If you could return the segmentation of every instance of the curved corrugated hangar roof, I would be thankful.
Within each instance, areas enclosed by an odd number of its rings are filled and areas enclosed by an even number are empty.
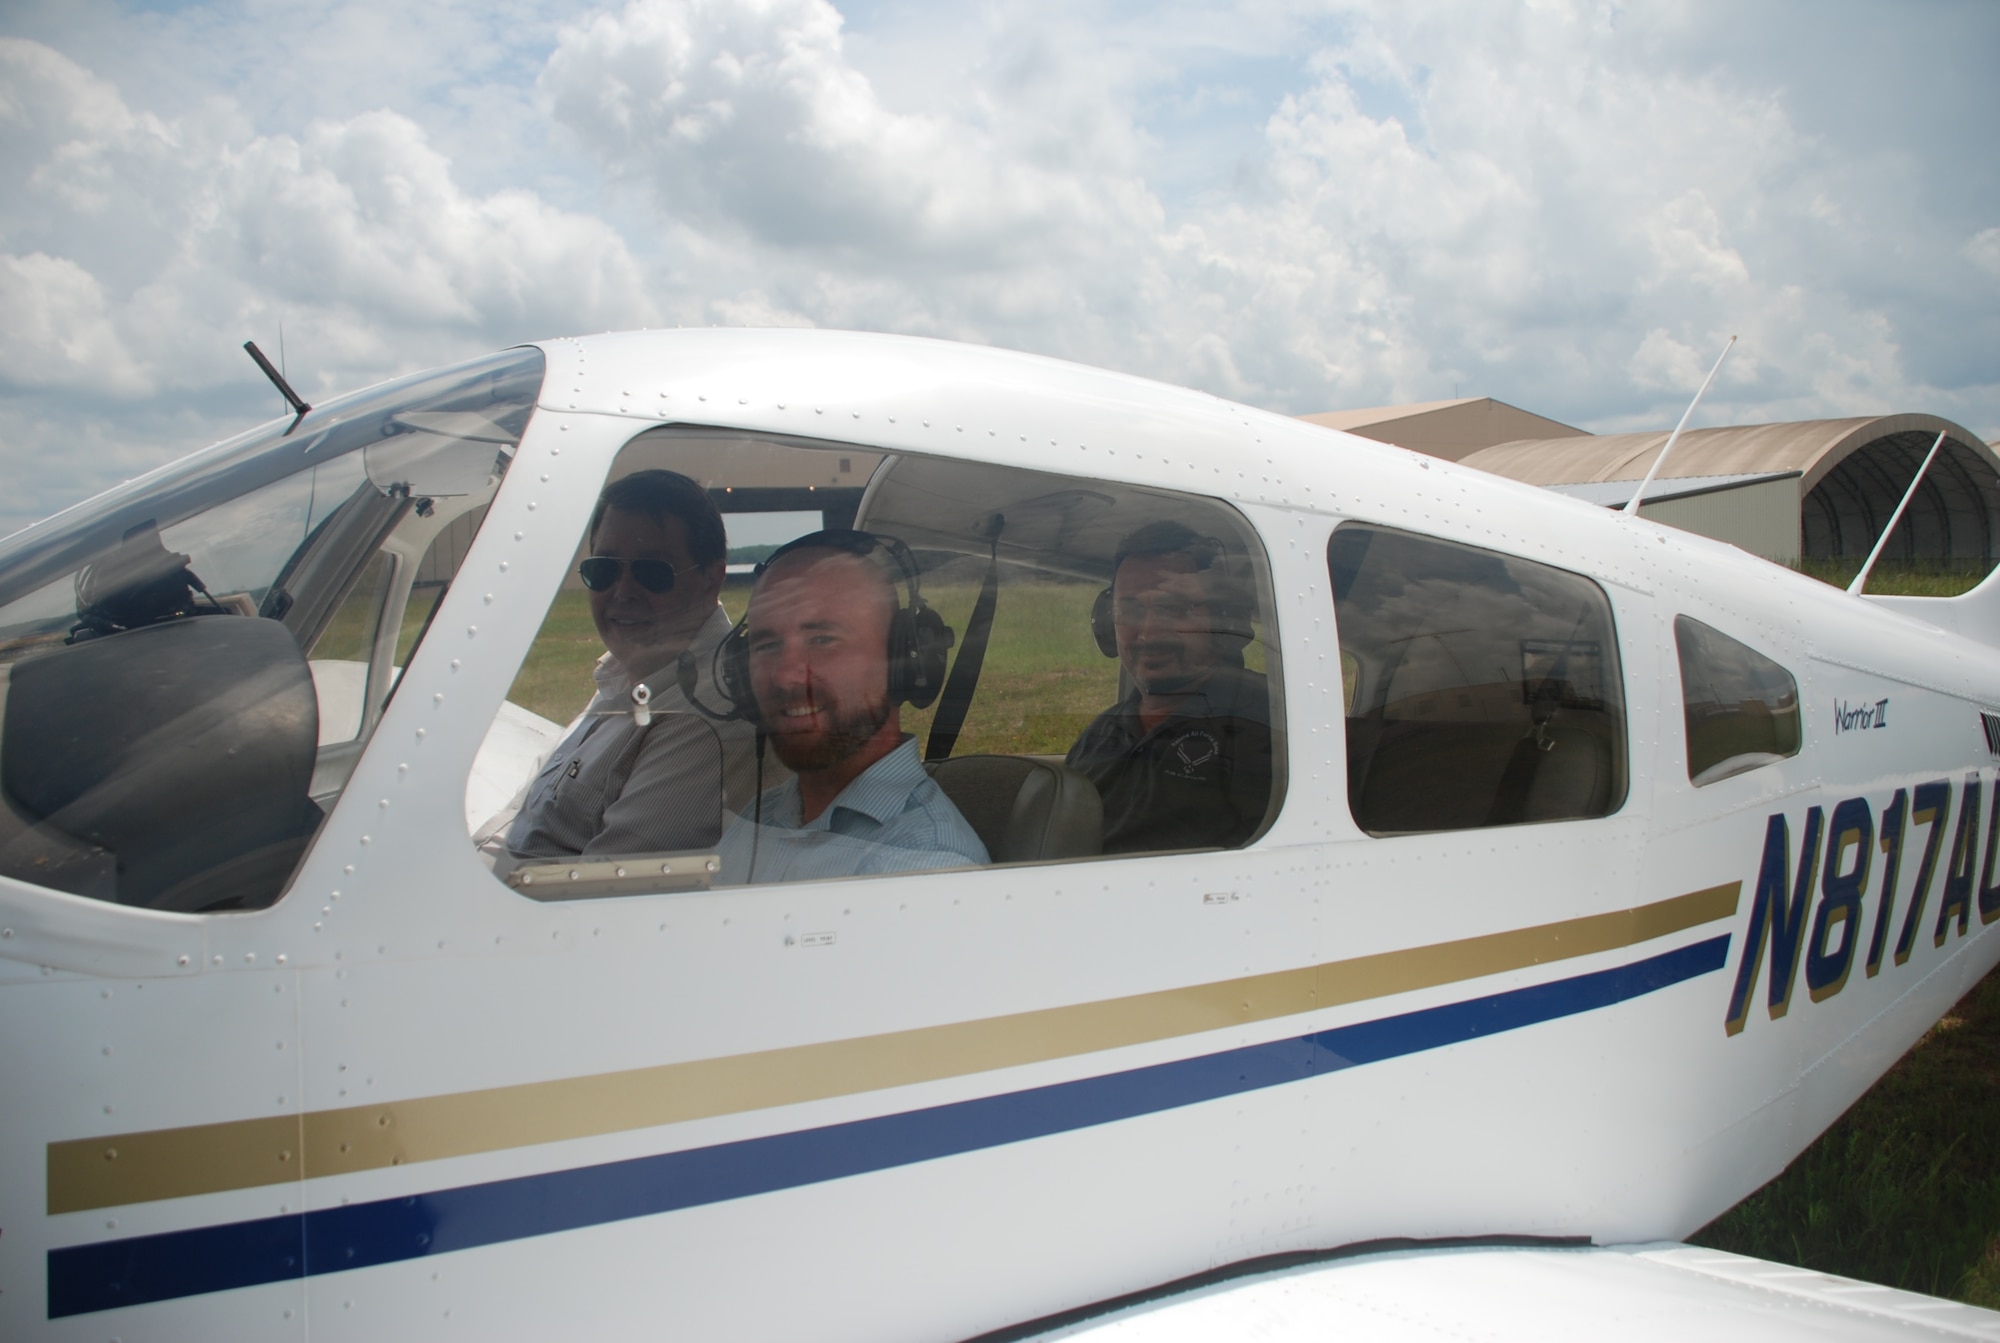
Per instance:
[[[1984,561],[2000,560],[2000,454],[1965,427],[1930,414],[1909,414],[1691,430],[1684,432],[1647,498],[1671,492],[1673,481],[1692,477],[1768,479],[1775,473],[1795,473],[1800,507],[1799,553],[1810,559],[1865,557],[1941,430],[1948,438],[1917,493],[1884,558]],[[1527,483],[1556,486],[1641,479],[1669,435],[1663,432],[1580,436],[1505,442],[1463,456],[1464,464]]]

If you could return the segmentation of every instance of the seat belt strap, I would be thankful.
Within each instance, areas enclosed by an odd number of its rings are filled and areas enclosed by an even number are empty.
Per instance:
[[[998,573],[997,549],[1005,519],[997,512],[991,518],[991,551],[987,572],[941,696],[941,700],[926,743],[925,760],[929,762],[950,758],[962,728],[983,665],[997,605]]]

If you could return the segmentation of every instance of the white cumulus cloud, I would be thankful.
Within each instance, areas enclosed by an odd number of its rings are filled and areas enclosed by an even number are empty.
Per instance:
[[[376,111],[311,123],[300,136],[251,134],[221,103],[172,123],[130,112],[114,91],[65,58],[29,42],[0,44],[0,67],[32,84],[32,116],[19,103],[7,106],[16,182],[0,209],[0,236],[35,245],[13,260],[7,283],[36,289],[27,306],[61,336],[40,359],[10,361],[3,376],[19,385],[47,386],[88,377],[113,390],[183,389],[245,380],[247,365],[236,348],[245,335],[271,336],[281,315],[318,358],[318,377],[330,388],[397,371],[412,357],[431,363],[438,342],[478,346],[574,326],[639,324],[655,316],[638,266],[620,235],[600,219],[556,209],[526,190],[467,193],[418,125],[396,112]]]
[[[1022,265],[1046,249],[1074,250],[1090,231],[1120,214],[1130,183],[1100,178],[1101,162],[1044,162],[1013,151],[1003,135],[965,115],[893,112],[843,54],[840,15],[826,0],[638,0],[563,33],[541,83],[554,115],[620,171],[645,182],[674,214],[741,229],[758,242],[923,267],[940,264],[986,269]]]
[[[1974,55],[2000,22],[1973,9],[1887,16],[1853,0],[1634,7],[1590,0],[1479,7],[1436,0],[1322,0],[1309,8],[1245,0],[999,0],[974,10],[838,7],[830,0],[615,0],[580,12],[555,0],[406,7],[362,0],[329,11],[293,0],[211,0],[140,13],[28,0],[0,35],[0,423],[0,459],[47,460],[49,443],[94,442],[109,462],[188,448],[197,425],[223,432],[270,406],[238,344],[287,332],[291,372],[310,398],[534,335],[662,322],[847,326],[994,342],[1155,376],[1290,412],[1485,393],[1605,431],[1671,424],[1728,334],[1742,337],[1700,414],[1709,424],[1924,408],[2000,433],[1998,191],[1969,164],[2000,105]],[[1930,97],[1858,106],[1843,89],[1920,76]]]
[[[1826,283],[1826,274],[1858,275],[1857,242],[1921,223],[1880,193],[1881,162],[1858,167],[1797,122],[1783,88],[1675,62],[1722,17],[1702,10],[1666,10],[1641,23],[1608,6],[1582,2],[1471,10],[1441,3],[1337,4],[1317,28],[1297,86],[1277,95],[1229,184],[1161,194],[1163,147],[1144,125],[1145,34],[1125,31],[1116,61],[1037,40],[1052,16],[1033,6],[987,12],[982,38],[996,57],[968,66],[946,93],[934,77],[921,106],[894,108],[849,54],[839,13],[824,0],[631,0],[563,31],[539,84],[550,113],[623,187],[640,189],[656,216],[676,311],[704,321],[749,316],[987,339],[1122,367],[1294,411],[1484,391],[1609,428],[1673,415],[1727,333],[1745,336],[1713,403],[1736,418],[1840,413],[1932,398],[1936,391],[1905,364],[1903,318],[1874,286]],[[1916,288],[1927,261],[1866,262]]]
[[[2000,227],[1984,229],[1972,238],[1966,246],[1966,253],[1977,267],[1996,278],[2000,278]]]
[[[642,188],[667,223],[662,252],[689,315],[714,321],[757,310],[805,321],[992,340],[1101,359],[1114,354],[1116,338],[1097,338],[1111,326],[1130,329],[1133,303],[1156,259],[1163,212],[1139,176],[1130,117],[1056,76],[1060,55],[1036,63],[1031,77],[1003,70],[1008,96],[1035,101],[1033,112],[995,103],[994,87],[967,88],[948,106],[918,111],[892,109],[844,51],[841,16],[824,0],[637,0],[564,32],[540,79],[550,113],[620,182]]]
[[[468,192],[418,124],[399,113],[377,110],[311,121],[299,135],[255,134],[226,102],[214,101],[171,120],[132,109],[117,90],[70,58],[36,42],[0,38],[0,311],[0,388],[31,396],[72,388],[97,402],[76,407],[79,418],[115,416],[104,398],[163,398],[172,406],[262,384],[238,346],[249,336],[272,348],[283,323],[295,382],[309,399],[524,338],[577,329],[640,325],[658,318],[642,267],[617,231],[601,218],[555,207],[527,189]],[[0,453],[9,462],[36,457],[46,434],[73,438],[33,403],[17,408]],[[11,504],[39,511],[60,502],[32,490]],[[157,450],[166,456],[200,444],[185,441]],[[211,438],[241,426],[216,420]]]
[[[128,394],[148,392],[151,385],[132,358],[108,316],[104,292],[95,277],[71,260],[37,252],[22,256],[0,254],[0,311],[8,315],[0,330],[0,366],[7,381],[17,385],[76,386]]]

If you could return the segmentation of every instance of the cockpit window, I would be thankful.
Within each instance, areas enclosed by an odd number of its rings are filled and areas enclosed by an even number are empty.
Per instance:
[[[187,912],[255,908],[273,903],[344,785],[441,590],[506,468],[539,392],[542,356],[519,350],[330,403],[304,418],[198,455],[14,537],[0,553],[0,874],[107,901]]]
[[[1676,617],[1675,631],[1683,693],[1689,779],[1697,788],[1790,757],[1801,750],[1802,732],[1796,680],[1783,666],[1739,641],[1685,615]]]
[[[1604,816],[1622,805],[1626,790],[1622,687],[1611,609],[1602,589],[1584,577],[1524,559],[1378,526],[1350,523],[1336,529],[1328,551],[1341,650],[1351,811],[1361,828],[1379,836]]]
[[[1244,846],[1265,829],[1282,793],[1281,698],[1265,555],[1247,521],[1217,500],[1015,468],[709,430],[675,428],[644,433],[625,448],[469,786],[467,819],[502,880],[531,898],[562,898]],[[493,771],[511,741],[519,756],[510,774]]]

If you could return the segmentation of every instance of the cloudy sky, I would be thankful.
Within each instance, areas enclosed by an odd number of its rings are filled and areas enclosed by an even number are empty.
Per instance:
[[[1486,394],[1598,431],[1671,425],[1728,333],[1743,339],[1701,414],[1707,424],[1925,409],[2000,439],[2000,80],[2000,6],[1984,0],[1655,4],[1028,0],[957,6],[864,0],[625,0],[620,3],[9,0],[0,17],[0,533],[276,412],[275,397],[239,347],[246,337],[277,350],[308,400],[533,337],[640,325],[784,323],[882,330],[999,344],[1139,373],[1289,413]]]

